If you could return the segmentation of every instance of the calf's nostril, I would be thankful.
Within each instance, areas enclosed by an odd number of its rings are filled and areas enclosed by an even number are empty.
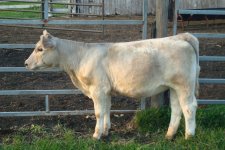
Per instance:
[[[24,64],[26,68],[28,65],[26,62],[25,64]]]

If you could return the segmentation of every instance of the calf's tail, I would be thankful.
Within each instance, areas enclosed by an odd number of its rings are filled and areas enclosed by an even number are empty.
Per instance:
[[[196,56],[196,82],[195,91],[195,95],[198,96],[199,94],[199,76],[200,72],[199,57],[199,42],[197,38],[191,34],[189,33],[186,33],[182,34],[182,36],[180,35],[178,35],[180,40],[181,39],[187,41],[193,48],[195,52]]]

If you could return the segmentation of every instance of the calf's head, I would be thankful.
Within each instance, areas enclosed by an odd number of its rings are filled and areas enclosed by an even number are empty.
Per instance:
[[[27,60],[25,61],[25,65],[27,69],[32,70],[40,70],[48,68],[58,67],[59,63],[59,54],[56,48],[56,39],[50,34],[45,30],[43,31],[43,35],[40,36],[40,40],[37,43],[34,50]]]

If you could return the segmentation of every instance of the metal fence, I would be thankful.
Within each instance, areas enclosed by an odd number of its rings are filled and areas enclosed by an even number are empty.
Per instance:
[[[177,15],[187,14],[194,15],[225,15],[225,10],[218,9],[220,10],[214,9],[178,9],[179,1],[180,0],[176,0],[175,3],[175,9],[173,27],[173,34],[176,35],[177,33]],[[225,33],[219,33],[221,34],[215,33],[191,33],[194,35],[198,38],[202,38],[217,39],[225,39]],[[225,62],[225,56],[200,56],[199,61],[202,62]],[[202,84],[225,84],[225,79],[220,79],[204,78],[200,78],[199,81]],[[201,104],[225,104],[225,99],[223,100],[219,100],[213,99],[215,100],[204,99],[206,100],[198,100],[198,103]]]
[[[48,0],[42,0],[41,4],[42,4],[43,11],[42,11],[44,15],[42,20],[38,19],[34,20],[10,19],[0,19],[0,25],[19,25],[23,24],[28,25],[44,25],[48,24],[59,25],[63,25],[67,24],[72,25],[76,24],[77,25],[125,25],[123,24],[136,25],[142,25],[142,37],[144,40],[147,36],[147,6],[148,0],[143,0],[143,20],[87,20],[89,21],[83,20],[48,20]],[[61,115],[81,115],[85,114],[94,113],[94,110],[86,110],[64,111],[51,111],[49,105],[49,100],[48,95],[73,94],[78,94],[82,93],[78,90],[70,89],[65,90],[1,90],[0,95],[45,95],[45,111],[40,111],[18,112],[0,112],[0,117],[15,116],[38,116]],[[0,48],[12,49],[15,48],[32,48],[35,46],[32,44],[0,44]],[[29,72],[23,67],[0,67],[0,73],[7,72],[12,72],[10,73],[19,72]],[[202,84],[225,84],[225,79],[218,79],[200,78],[199,81]],[[215,34],[209,33],[205,34],[201,33],[194,33],[196,37],[207,38],[225,38],[225,34]],[[225,61],[225,57],[221,56],[200,56],[200,61]],[[198,104],[225,104],[225,100],[214,100],[198,99]],[[128,113],[138,111],[136,110],[113,110],[110,112]],[[145,100],[142,99],[141,104],[141,108],[145,108]],[[175,20],[174,25],[174,33],[176,33],[177,22]],[[178,13],[182,13],[182,10],[178,10]],[[61,71],[59,70],[47,70],[50,71]],[[205,12],[200,12],[203,13]]]
[[[54,0],[50,0],[49,5],[50,3],[50,13],[57,14],[69,14],[72,16],[76,15],[92,16],[101,16],[104,18],[105,13],[104,8],[105,10],[105,0],[92,1],[88,0]],[[68,4],[67,7],[63,8],[54,8],[53,4]],[[69,1],[69,5],[68,3]]]
[[[19,0],[4,0],[4,2],[16,2],[19,4],[17,5],[13,5],[13,7],[1,6],[0,8],[0,12],[2,11],[15,12],[22,13],[20,12],[36,14],[34,18],[32,18],[37,20],[42,21],[42,23],[38,23],[34,22],[33,23],[21,22],[21,20],[25,20],[30,21],[30,18],[19,17],[13,17],[1,16],[0,19],[11,19],[17,22],[17,23],[8,21],[10,20],[6,20],[6,22],[0,24],[1,25],[14,27],[14,26],[18,27],[33,28],[37,28],[57,30],[65,30],[76,31],[87,32],[104,33],[104,24],[102,29],[90,30],[77,29],[71,28],[73,29],[63,28],[48,27],[44,25],[51,25],[58,24],[62,25],[67,24],[64,19],[62,22],[58,23],[48,23],[49,21],[49,17],[56,16],[66,16],[72,16],[76,15],[83,16],[101,16],[102,20],[104,20],[104,14],[105,16],[104,9],[104,0],[101,0],[101,3],[84,3],[84,0],[83,1],[78,3],[73,0],[66,0],[62,1],[56,0],[33,0],[29,1]],[[92,13],[80,13],[79,11],[75,11],[73,10],[80,7],[90,7],[90,8],[94,7],[98,7],[102,9],[101,14],[97,15]],[[29,10],[30,7],[36,7],[36,9],[34,10]],[[66,6],[70,9],[57,8],[60,7],[65,7]],[[71,25],[75,23],[70,23]]]
[[[41,1],[32,1],[32,3],[39,3],[42,8],[41,14],[42,12],[42,19],[20,19],[10,18],[0,19],[0,25],[56,25],[142,25],[142,38],[145,39],[147,38],[147,8],[148,0],[143,0],[143,20],[58,20],[48,19],[49,13],[48,15],[49,9],[49,4],[53,4],[55,2],[50,2],[47,0],[43,0]],[[0,95],[12,95],[10,96],[17,95],[45,95],[45,111],[40,111],[18,112],[0,112],[0,117],[17,116],[40,116],[61,115],[80,115],[94,113],[94,110],[86,110],[64,111],[51,111],[49,105],[49,100],[48,95],[72,94],[81,94],[80,90],[69,89],[64,90],[0,90]],[[8,49],[21,48],[34,48],[34,44],[0,44],[0,48]],[[12,73],[19,72],[29,72],[23,67],[0,67],[0,73],[4,73],[8,72]],[[111,112],[128,113],[132,112],[136,112],[138,110],[111,110]],[[145,108],[145,102],[142,98],[141,103],[141,108]],[[61,71],[59,70],[46,70],[49,71]],[[6,0],[12,2],[12,0]],[[69,5],[71,4],[66,3]]]

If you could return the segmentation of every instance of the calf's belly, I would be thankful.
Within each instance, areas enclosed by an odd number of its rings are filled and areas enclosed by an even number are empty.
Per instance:
[[[123,88],[121,87],[117,89],[114,90],[113,93],[120,94],[124,96],[126,96],[134,98],[141,98],[153,96],[165,91],[169,89],[167,86],[158,86],[154,87],[145,86],[141,87],[123,87]]]

